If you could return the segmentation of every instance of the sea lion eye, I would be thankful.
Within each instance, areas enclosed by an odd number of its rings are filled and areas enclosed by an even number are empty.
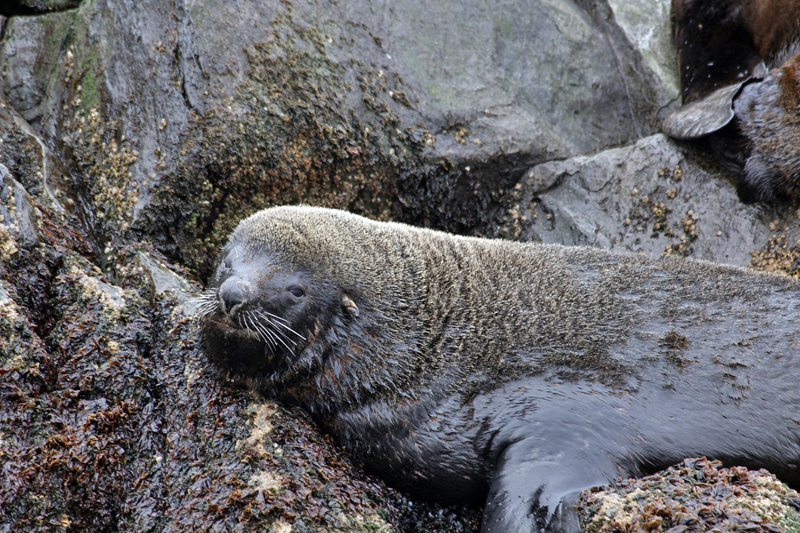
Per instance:
[[[296,287],[290,287],[288,290],[292,295],[298,298],[305,296],[305,292],[302,288],[298,287],[294,286]]]

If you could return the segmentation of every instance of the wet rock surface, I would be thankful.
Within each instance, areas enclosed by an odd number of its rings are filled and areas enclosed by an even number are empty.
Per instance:
[[[766,470],[752,471],[743,467],[723,468],[720,462],[702,458],[686,458],[682,463],[669,468],[655,476],[649,476],[636,480],[620,480],[608,487],[583,491],[576,505],[584,531],[588,533],[606,533],[628,531],[670,531],[674,533],[700,531],[717,531],[721,532],[744,531],[763,533],[794,532],[800,531],[800,495],[779,481]]]
[[[666,2],[505,1],[498,4],[429,2],[176,2],[97,0],[84,2],[10,2],[0,10],[0,458],[0,531],[240,531],[478,531],[481,510],[447,509],[408,500],[365,474],[300,414],[226,383],[205,364],[188,300],[208,274],[219,246],[241,218],[269,205],[305,202],[467,234],[590,245],[651,254],[676,254],[800,274],[798,205],[744,206],[736,200],[733,184],[700,146],[675,142],[658,134],[659,123],[679,101]]]

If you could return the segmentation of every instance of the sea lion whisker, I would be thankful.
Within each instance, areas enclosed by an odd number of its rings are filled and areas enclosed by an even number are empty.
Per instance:
[[[257,320],[255,315],[251,320],[253,327],[259,334],[262,339],[271,349],[275,347],[275,344],[273,336],[269,330],[269,328],[267,328]]]
[[[212,299],[204,293],[188,300],[187,304],[195,308],[193,314],[197,319],[201,319],[213,312],[216,307],[216,299]]]
[[[263,338],[265,343],[269,348],[270,350],[274,350],[276,348],[277,344],[274,337],[268,328],[264,328],[263,326],[259,326],[259,330]]]
[[[289,338],[283,331],[276,329],[275,328],[275,333],[280,337],[286,341],[292,344],[293,348],[297,346],[297,342],[294,340]]]
[[[306,339],[303,335],[297,332],[293,329],[287,325],[282,324],[278,324],[281,326],[286,330],[298,337],[301,341],[305,341]]]
[[[279,326],[287,330],[302,340],[300,341],[304,341],[307,339],[305,337],[297,332],[288,325],[288,321],[285,319],[268,312],[264,311],[257,311],[261,316],[264,320],[275,326]]]
[[[201,320],[210,314],[212,312],[209,310],[200,310],[193,315],[199,320]]]
[[[247,322],[248,317],[246,313],[237,313],[236,315],[238,324],[240,328],[248,332],[252,333],[252,329],[251,325]]]
[[[274,315],[267,311],[256,311],[263,321],[269,324],[275,332],[280,332],[286,340],[289,340],[278,327],[282,328],[292,333],[304,341],[307,339],[298,333],[286,324],[278,321],[280,320],[285,322],[285,319]]]
[[[255,325],[251,313],[244,313],[242,316],[242,323],[245,325],[246,329],[256,336],[260,340],[264,341],[260,333],[260,331]]]
[[[195,306],[194,310],[192,315],[200,319],[205,316],[205,309],[204,304],[200,304],[193,300],[189,300],[189,305]]]
[[[197,296],[192,299],[203,302],[216,303],[217,297],[217,291],[213,289],[207,289]]]
[[[281,337],[276,335],[277,340],[288,350],[291,351],[292,349]]]
[[[256,324],[259,330],[264,337],[264,342],[271,348],[275,348],[275,343],[273,335],[269,328],[265,327],[263,324],[256,322]]]
[[[265,342],[271,350],[277,347],[277,343],[274,336],[271,331],[267,328],[261,327],[261,330],[265,338]]]
[[[200,309],[201,310],[203,314],[208,314],[212,313],[218,308],[218,304],[215,302],[206,302],[208,303],[202,305]]]
[[[270,325],[270,330],[277,336],[282,338],[293,345],[293,346],[297,346],[297,342],[289,338],[287,334],[276,326],[282,326],[301,338],[301,339],[305,340],[303,337],[295,332],[290,328],[282,324],[276,324],[275,321],[264,315],[263,313],[257,312],[266,324]]]
[[[273,347],[278,345],[275,341],[282,343],[285,348],[291,351],[291,349],[286,343],[282,337],[280,330],[276,329],[274,323],[262,315],[262,320],[265,322],[260,325],[264,328],[263,329],[270,337],[273,341]],[[268,324],[271,327],[267,327]]]
[[[265,314],[271,318],[274,319],[283,325],[288,325],[289,321],[283,317],[276,315],[273,314],[267,311],[264,311]]]

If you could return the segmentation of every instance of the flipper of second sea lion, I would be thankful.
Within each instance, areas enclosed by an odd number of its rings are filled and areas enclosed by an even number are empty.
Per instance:
[[[767,72],[762,59],[756,50],[744,22],[741,10],[731,9],[730,2],[710,2],[702,0],[673,0],[674,36],[677,50],[683,106],[668,117],[663,125],[664,132],[673,137],[684,139],[700,137],[721,129],[733,119],[732,100],[744,84],[750,80],[763,77]]]
[[[743,82],[720,88],[706,96],[702,97],[684,105],[670,115],[663,123],[662,130],[669,136],[680,139],[691,139],[701,137],[718,130],[725,126],[734,118],[733,99],[742,87]]]

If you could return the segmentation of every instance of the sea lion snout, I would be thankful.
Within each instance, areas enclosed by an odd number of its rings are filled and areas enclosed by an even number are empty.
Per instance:
[[[229,316],[235,313],[244,304],[249,300],[253,292],[252,284],[246,279],[238,276],[232,276],[223,282],[220,287],[218,293],[218,298],[222,311]]]

